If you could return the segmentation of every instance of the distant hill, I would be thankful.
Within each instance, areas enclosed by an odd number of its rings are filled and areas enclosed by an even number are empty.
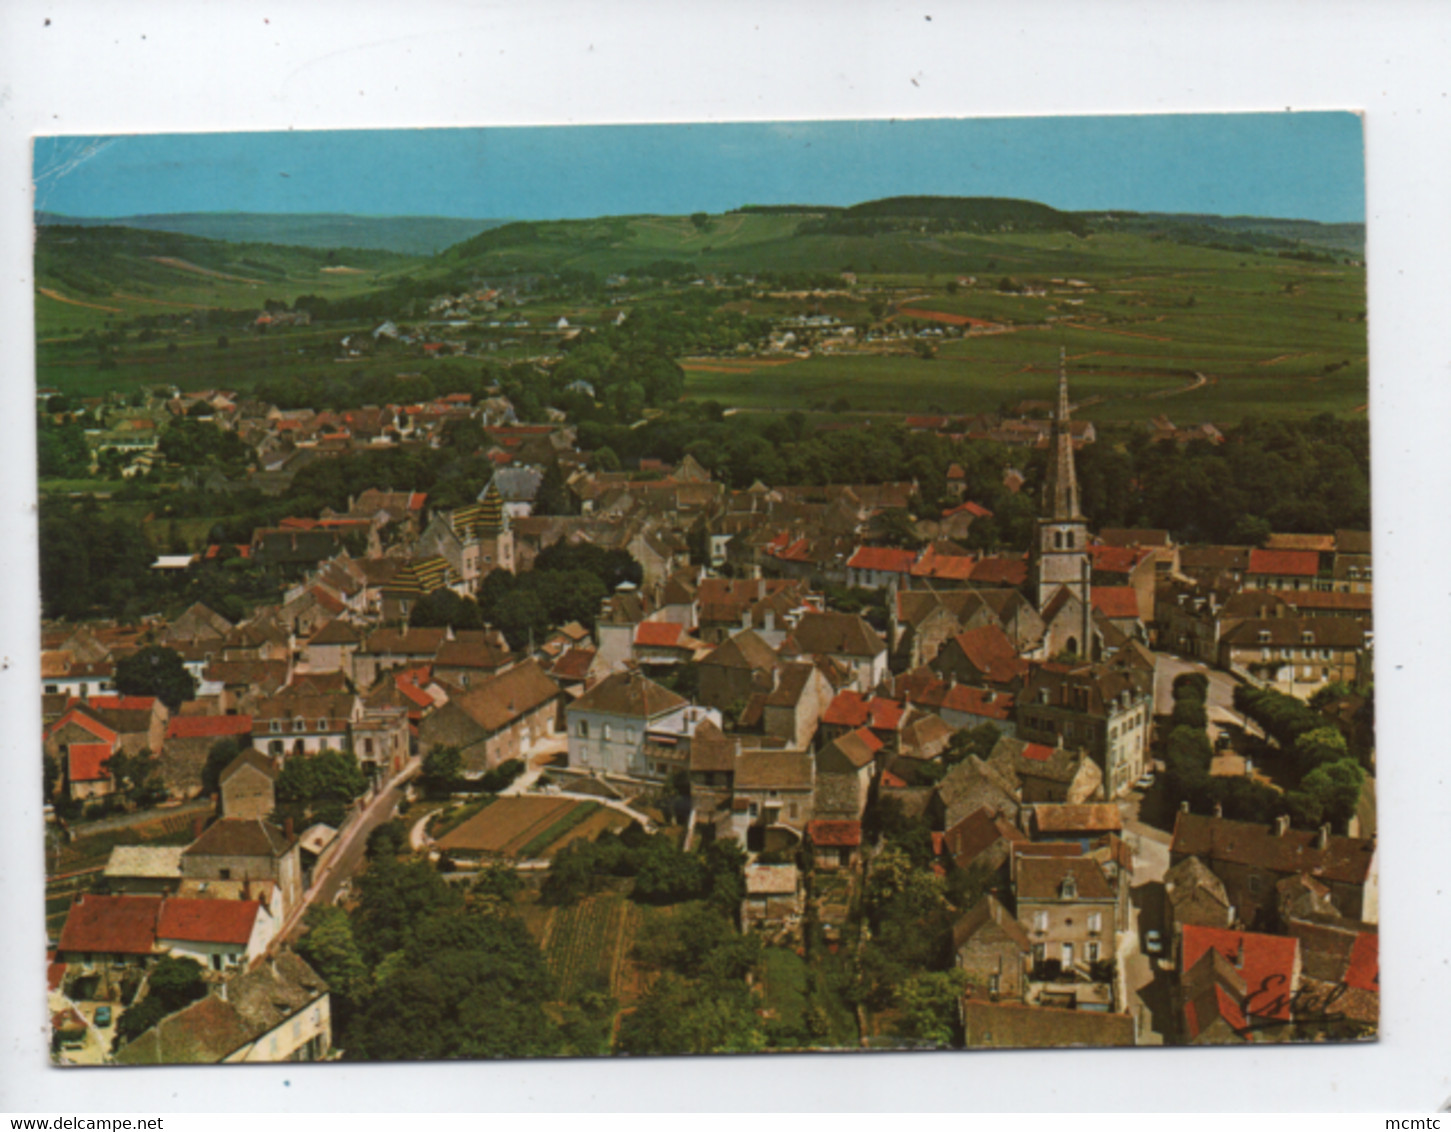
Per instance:
[[[292,214],[267,214],[234,212],[158,214],[108,218],[76,218],[41,212],[36,214],[36,225],[86,227],[106,226],[166,232],[238,243],[259,243],[313,248],[382,250],[412,255],[431,255],[507,221],[418,216],[380,217],[322,213]]]
[[[147,299],[204,305],[259,305],[265,297],[282,296],[302,290],[324,291],[374,286],[385,277],[415,265],[418,258],[387,251],[352,249],[346,251],[255,243],[234,243],[175,233],[104,225],[90,227],[49,224],[39,227],[35,247],[36,286],[51,289],[73,298],[109,297],[118,292]]]
[[[1226,217],[1207,214],[1142,213],[1102,211],[1077,214],[1090,226],[1098,230],[1155,233],[1178,242],[1254,250],[1291,251],[1300,246],[1359,257],[1365,255],[1365,225],[1361,223],[1322,223],[1308,220],[1244,216]]]

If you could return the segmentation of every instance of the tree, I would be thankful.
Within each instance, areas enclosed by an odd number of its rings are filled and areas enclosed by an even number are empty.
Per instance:
[[[419,778],[420,784],[431,797],[447,797],[458,791],[462,785],[462,758],[458,748],[449,746],[432,748],[424,758]]]
[[[112,1045],[113,1051],[118,1050],[144,1033],[151,1028],[169,1013],[160,1000],[149,997],[135,1002],[121,1013],[117,1019]]]
[[[298,954],[326,981],[332,994],[358,1003],[370,988],[370,974],[354,936],[351,921],[343,908],[330,905],[314,905],[306,915],[307,931],[297,943]]]
[[[222,773],[246,747],[238,739],[228,737],[218,741],[210,748],[201,773],[203,795],[217,795],[220,790],[220,778]]]
[[[1327,823],[1343,830],[1358,808],[1365,772],[1353,758],[1343,758],[1319,765],[1302,778],[1299,790],[1291,791],[1285,796],[1298,826],[1314,827]]]
[[[765,1030],[743,983],[712,984],[706,990],[669,971],[658,978],[634,1011],[621,1018],[617,1045],[622,1052],[634,1055],[675,1055],[687,1053],[756,1052],[766,1047]]]
[[[484,620],[478,604],[471,598],[461,596],[446,587],[421,596],[414,604],[409,615],[409,626],[414,627],[450,627],[456,629],[475,630],[483,628]]]
[[[1344,736],[1336,727],[1327,725],[1303,732],[1295,738],[1292,748],[1292,753],[1297,763],[1303,768],[1310,771],[1323,765],[1344,760],[1348,755],[1348,746]]]
[[[899,1031],[902,1036],[940,1048],[952,1046],[958,1043],[958,1017],[959,1005],[967,981],[965,972],[957,968],[945,971],[917,972],[901,984],[896,993],[897,1005],[900,1012]]]
[[[409,849],[409,830],[406,823],[398,819],[393,819],[376,827],[368,836],[365,852],[369,861],[380,857],[397,858]]]
[[[153,967],[147,979],[147,999],[156,999],[165,1009],[166,1013],[171,1013],[205,996],[207,990],[202,967],[196,960],[186,957],[165,956]]]
[[[287,759],[276,781],[276,797],[280,803],[297,803],[309,808],[322,803],[348,804],[367,790],[368,782],[353,753],[328,749],[311,754],[295,755]]]
[[[120,694],[128,696],[153,696],[159,699],[173,712],[179,710],[181,704],[194,698],[196,693],[196,681],[186,669],[180,656],[176,651],[163,646],[149,645],[117,662],[115,666],[115,685]]]

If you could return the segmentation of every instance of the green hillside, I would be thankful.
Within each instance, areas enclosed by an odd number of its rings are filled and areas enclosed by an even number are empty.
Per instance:
[[[258,309],[268,298],[288,303],[301,294],[347,295],[379,288],[418,263],[417,258],[373,250],[304,248],[266,244],[224,242],[197,237],[127,228],[47,225],[37,229],[35,251],[37,331],[40,336],[148,314],[178,313],[197,308]]]
[[[41,212],[35,217],[38,226],[98,227],[103,226],[159,231],[238,243],[258,243],[329,249],[370,249],[412,255],[431,255],[506,221],[425,216],[364,216],[341,214],[184,213],[128,216],[108,219],[67,217]]]

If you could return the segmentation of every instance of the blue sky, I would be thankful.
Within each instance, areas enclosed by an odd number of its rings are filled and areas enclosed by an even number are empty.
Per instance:
[[[106,138],[38,138],[35,142],[36,208],[76,217],[211,211],[305,212],[541,219],[636,213],[720,212],[747,203],[847,204],[898,194],[1010,196],[1036,200],[1060,208],[1247,214],[1331,221],[1364,220],[1363,142],[1360,118],[1348,113],[1304,113],[454,129],[147,135]]]

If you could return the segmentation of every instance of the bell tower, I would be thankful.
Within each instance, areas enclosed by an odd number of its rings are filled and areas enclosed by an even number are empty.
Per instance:
[[[1041,516],[1037,521],[1032,574],[1037,607],[1041,612],[1061,585],[1065,586],[1087,606],[1090,598],[1089,584],[1088,529],[1080,507],[1071,434],[1065,351],[1060,347],[1058,395],[1051,429],[1049,459],[1043,489]]]

